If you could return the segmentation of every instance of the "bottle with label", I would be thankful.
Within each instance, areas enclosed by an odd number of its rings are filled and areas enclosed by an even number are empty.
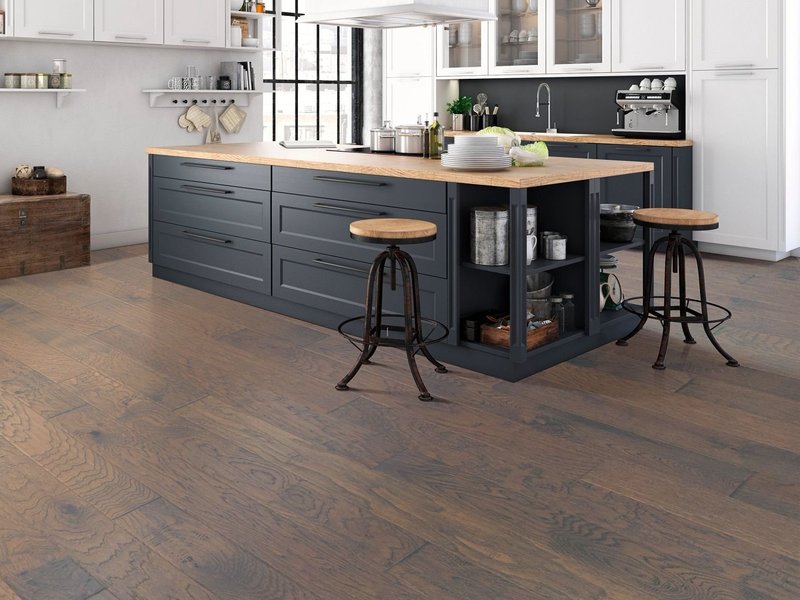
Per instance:
[[[433,121],[430,127],[429,138],[429,158],[436,159],[441,158],[442,150],[444,143],[444,131],[438,120],[438,112],[433,112]]]
[[[429,122],[426,120],[424,123],[423,135],[422,146],[422,154],[423,158],[430,158],[430,129]]]

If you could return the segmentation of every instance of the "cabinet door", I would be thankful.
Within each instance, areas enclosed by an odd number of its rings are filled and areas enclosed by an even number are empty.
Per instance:
[[[95,41],[110,41],[114,42],[162,44],[164,39],[164,0],[145,0],[138,2],[121,2],[117,0],[95,0],[94,37]]]
[[[694,70],[707,70],[731,68],[775,68],[779,67],[778,44],[781,29],[779,22],[780,1],[774,0],[692,0],[692,37],[693,43],[692,66]]]
[[[579,143],[547,142],[547,144],[550,156],[558,157],[575,158],[592,159],[597,158],[597,145],[592,143]]]
[[[15,35],[19,37],[33,37],[66,40],[93,40],[93,0],[16,0],[14,6],[14,17]]]
[[[611,64],[611,48],[610,39],[611,21],[609,0],[558,0],[549,0],[545,3],[548,8],[547,21],[547,71],[553,73],[576,73],[609,72]]]
[[[436,71],[438,76],[475,76],[488,74],[488,46],[486,42],[488,34],[488,26],[486,22],[471,21],[443,26],[438,26],[436,33],[437,57],[437,66]]]
[[[433,51],[435,35],[433,27],[409,27],[407,28],[390,29],[385,31],[384,40],[385,73],[387,77],[420,77],[433,75]]]
[[[545,72],[545,11],[542,3],[541,8],[538,0],[498,0],[498,21],[489,23],[488,47],[489,53],[488,63],[490,75],[519,74],[536,74]]]
[[[429,77],[421,77],[417,78],[387,78],[386,83],[385,96],[384,119],[396,125],[413,124],[417,122],[418,117],[428,115],[430,119],[434,108],[434,80]]]
[[[616,0],[612,6],[612,70],[616,72],[641,71],[650,73],[661,72],[682,71],[686,69],[686,0]]]
[[[693,100],[691,104],[694,145],[694,203],[697,208],[720,214],[720,226],[718,230],[696,233],[696,240],[773,251],[778,250],[779,154],[778,101],[779,75],[777,70],[758,71],[735,71],[695,72],[693,79]]]
[[[226,18],[225,3],[218,0],[165,0],[164,20],[165,24],[165,43],[171,45],[210,47],[225,47]]]

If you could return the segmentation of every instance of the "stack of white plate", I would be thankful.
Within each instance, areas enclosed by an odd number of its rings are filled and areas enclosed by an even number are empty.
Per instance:
[[[449,145],[447,153],[442,156],[442,166],[453,170],[468,171],[494,171],[509,168],[512,164],[512,158],[505,154],[504,148],[498,144],[498,137],[490,136],[456,136],[454,143]]]

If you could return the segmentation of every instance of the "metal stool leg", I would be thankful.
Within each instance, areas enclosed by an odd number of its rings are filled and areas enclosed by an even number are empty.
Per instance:
[[[678,253],[677,253],[679,262],[678,266],[679,278],[680,310],[681,318],[685,319],[687,316],[686,273],[685,256],[683,237],[677,247]],[[688,323],[682,321],[681,325],[684,336],[684,343],[691,344],[696,344],[696,342],[691,334]]]
[[[662,237],[655,242],[651,248],[648,255],[649,268],[646,281],[644,281],[642,315],[640,321],[630,333],[616,342],[617,346],[627,346],[630,339],[640,332],[648,320],[653,289],[655,260],[658,248],[666,241],[668,241],[668,237]]]
[[[373,296],[378,270],[382,271],[385,261],[389,254],[387,250],[378,255],[372,264],[368,278],[367,287],[367,294],[365,304],[365,319],[362,351],[356,363],[349,373],[335,386],[337,390],[344,391],[349,389],[348,384],[355,376],[371,354],[372,346],[371,342],[372,336],[372,324]]]
[[[708,322],[708,309],[705,285],[704,267],[701,254],[694,243],[684,238],[681,242],[688,247],[694,256],[697,264],[702,316],[704,331],[711,342],[716,349],[727,361],[727,365],[733,367],[738,367],[740,363],[724,350],[715,337]]]
[[[664,317],[662,321],[662,337],[658,355],[656,361],[653,365],[654,369],[661,370],[665,370],[664,361],[668,347],[670,330],[671,298],[672,263],[676,244],[676,235],[674,231],[669,237],[669,241],[667,245],[665,261],[664,288]]]
[[[373,331],[375,336],[380,336],[380,331],[382,324],[382,312],[383,290],[384,273],[386,260],[391,252],[391,249],[387,251],[387,255],[382,258],[378,267],[377,278],[377,285],[375,305],[375,326]],[[371,344],[371,348],[363,363],[369,364],[378,347],[378,344]]]
[[[418,274],[414,261],[407,253],[401,251],[397,254],[406,262],[410,270],[412,285],[413,312],[414,316],[416,333],[416,340],[419,346],[419,350],[435,368],[437,373],[447,373],[447,368],[433,357],[424,341],[422,337],[422,326],[419,291]]]
[[[418,397],[421,401],[430,401],[433,399],[431,395],[428,391],[421,377],[415,358],[414,343],[419,336],[414,327],[414,319],[412,315],[413,303],[413,285],[408,263],[404,258],[398,255],[398,261],[402,275],[403,287],[405,335],[405,350],[411,373],[420,393]]]

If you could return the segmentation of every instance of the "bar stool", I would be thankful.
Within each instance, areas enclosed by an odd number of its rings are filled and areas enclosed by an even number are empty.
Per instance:
[[[446,367],[434,359],[427,346],[443,340],[449,333],[448,327],[437,321],[421,317],[417,268],[411,256],[399,248],[397,244],[415,244],[428,242],[436,239],[437,229],[436,224],[425,221],[409,219],[383,218],[355,221],[349,225],[350,237],[355,240],[388,245],[373,261],[368,278],[364,315],[346,320],[339,325],[338,331],[361,352],[356,364],[336,386],[336,390],[349,390],[348,384],[364,364],[368,364],[379,346],[391,346],[405,350],[412,375],[420,393],[419,400],[429,401],[433,398],[425,387],[415,360],[416,353],[421,353],[434,365],[437,373],[447,373]],[[384,269],[387,259],[390,263],[391,289],[396,290],[396,266],[400,267],[403,290],[403,315],[383,312],[383,287]],[[360,320],[364,321],[363,334],[358,336],[345,332],[344,328],[349,324]],[[427,336],[423,336],[423,323],[432,328]],[[402,325],[386,325],[391,320],[402,320]],[[404,336],[389,336],[393,332],[401,332]]]
[[[662,323],[662,337],[658,356],[652,368],[663,370],[668,344],[671,323],[681,323],[685,344],[696,344],[689,330],[689,323],[700,323],[713,346],[727,361],[727,366],[736,367],[740,364],[725,351],[713,335],[712,330],[732,317],[731,311],[722,306],[708,302],[706,297],[704,269],[701,254],[694,243],[680,234],[679,230],[711,230],[719,228],[718,214],[699,210],[681,209],[650,208],[636,210],[633,215],[635,223],[644,227],[670,229],[670,234],[659,239],[654,243],[647,258],[649,262],[643,296],[628,299],[622,304],[625,309],[640,316],[640,321],[631,333],[617,341],[617,345],[624,346],[642,329],[649,318],[655,318]],[[685,248],[689,249],[697,264],[700,300],[686,297]],[[664,287],[664,296],[653,296],[654,269],[657,250],[666,243]],[[672,272],[679,275],[679,297],[672,296]],[[708,307],[713,307],[721,311],[722,316],[713,319],[709,317]],[[637,300],[643,300],[641,309],[631,303]],[[653,304],[658,299],[664,300],[662,305]],[[699,310],[693,308],[699,304]]]

